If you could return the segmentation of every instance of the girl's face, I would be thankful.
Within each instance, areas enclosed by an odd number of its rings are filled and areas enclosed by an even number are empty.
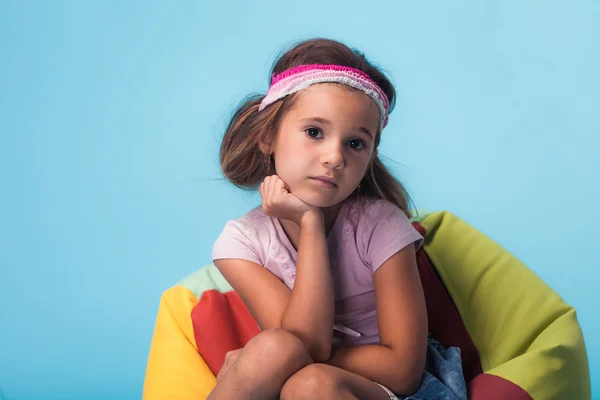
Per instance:
[[[374,150],[375,137],[380,121],[379,111],[375,103],[363,92],[352,90],[340,85],[326,83],[313,85],[299,92],[297,102],[282,120],[273,148],[274,157],[277,174],[287,185],[290,191],[308,204],[323,208],[339,204],[353,192],[364,177]]]

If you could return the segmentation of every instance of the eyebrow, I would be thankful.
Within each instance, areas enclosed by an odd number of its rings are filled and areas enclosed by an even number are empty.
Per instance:
[[[305,122],[312,121],[320,123],[326,125],[331,125],[330,121],[324,118],[320,117],[307,117],[309,118],[304,118],[299,121],[301,121]],[[371,137],[371,139],[374,139],[374,137],[370,130],[365,127],[360,126],[358,129],[361,132]]]

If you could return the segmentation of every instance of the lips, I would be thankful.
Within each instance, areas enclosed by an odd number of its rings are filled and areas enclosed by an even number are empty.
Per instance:
[[[325,185],[333,186],[337,186],[335,179],[330,177],[324,176],[316,176],[318,177],[314,177],[310,178],[313,179]]]
[[[328,182],[329,182],[333,184],[337,184],[335,183],[335,179],[323,176],[319,176],[314,178],[322,180]]]

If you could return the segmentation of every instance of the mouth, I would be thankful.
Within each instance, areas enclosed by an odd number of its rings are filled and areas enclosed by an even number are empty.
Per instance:
[[[337,186],[335,179],[329,177],[323,176],[318,176],[316,177],[311,177],[310,179],[320,186],[332,188]]]

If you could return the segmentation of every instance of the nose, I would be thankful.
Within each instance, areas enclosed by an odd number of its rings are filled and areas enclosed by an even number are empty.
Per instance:
[[[321,157],[321,161],[323,165],[333,169],[339,169],[344,167],[345,163],[342,145],[338,144],[332,144],[328,146],[324,146],[324,150]]]

